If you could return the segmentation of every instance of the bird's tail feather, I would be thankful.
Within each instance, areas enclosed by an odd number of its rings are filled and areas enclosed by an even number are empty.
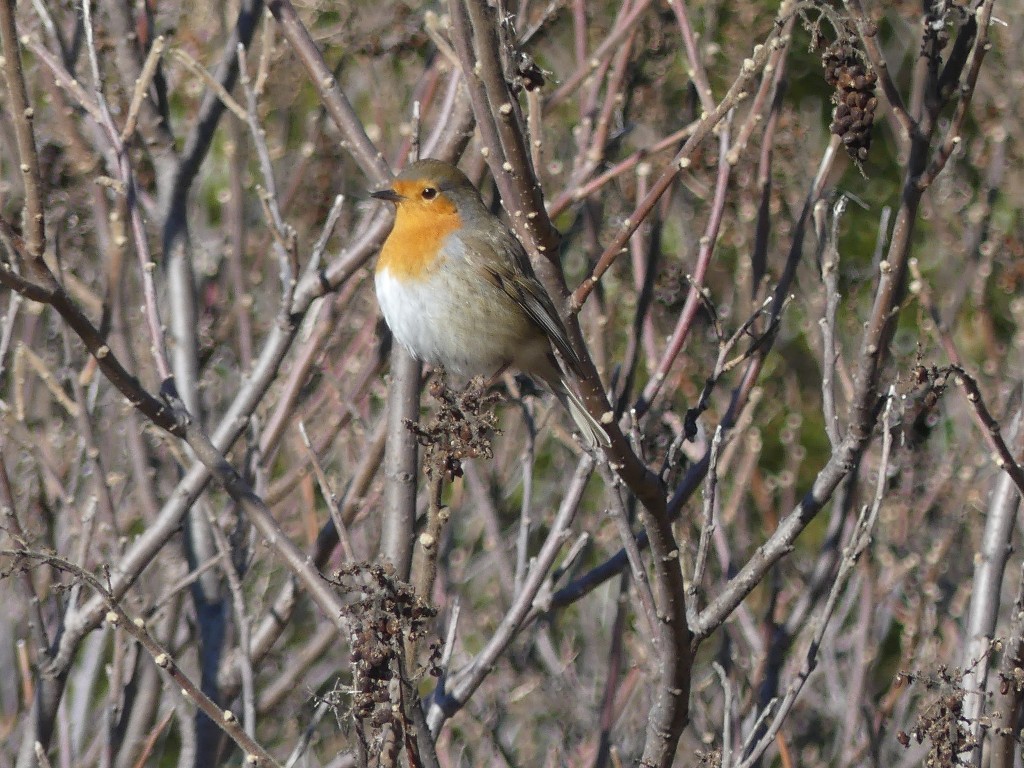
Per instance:
[[[559,381],[558,386],[553,388],[556,395],[571,415],[577,427],[591,448],[606,447],[610,446],[611,442],[603,426],[590,413],[579,398],[568,386],[564,381]]]

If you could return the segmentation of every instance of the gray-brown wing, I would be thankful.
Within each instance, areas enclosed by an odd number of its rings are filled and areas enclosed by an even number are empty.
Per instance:
[[[500,236],[489,237],[472,234],[462,236],[469,252],[477,251],[472,240],[477,239],[490,239],[498,251],[509,254],[513,263],[488,264],[480,263],[480,267],[490,281],[525,309],[531,320],[546,334],[565,361],[573,369],[579,368],[580,360],[570,343],[564,326],[552,301],[537,279],[523,246],[510,232],[502,232]],[[517,270],[525,279],[515,280]]]

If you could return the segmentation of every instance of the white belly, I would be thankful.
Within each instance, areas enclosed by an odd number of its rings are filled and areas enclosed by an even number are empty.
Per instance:
[[[442,365],[450,372],[460,376],[491,375],[510,362],[512,356],[505,354],[507,345],[480,308],[450,298],[459,292],[438,272],[425,281],[398,281],[385,269],[377,272],[375,282],[378,299],[384,317],[395,338],[417,358],[433,365]]]

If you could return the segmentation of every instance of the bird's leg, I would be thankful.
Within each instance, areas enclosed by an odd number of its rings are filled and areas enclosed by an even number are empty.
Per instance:
[[[500,377],[507,371],[510,366],[510,362],[506,362],[484,382],[487,389],[496,384]]]

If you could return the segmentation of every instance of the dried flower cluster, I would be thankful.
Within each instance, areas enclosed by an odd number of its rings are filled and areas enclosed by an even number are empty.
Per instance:
[[[416,595],[411,586],[395,578],[390,567],[377,564],[353,563],[336,572],[333,581],[347,593],[358,595],[349,605],[347,613],[351,626],[350,672],[352,676],[352,711],[362,740],[369,750],[381,749],[386,726],[390,726],[394,734],[405,731],[402,682],[416,676],[416,670],[406,669],[406,643],[414,643],[422,637],[436,614],[436,610]],[[427,671],[436,676],[439,647],[431,643]]]
[[[497,420],[494,409],[500,398],[499,392],[490,391],[482,377],[474,377],[462,392],[454,392],[443,375],[434,379],[430,386],[430,395],[440,403],[436,413],[427,424],[409,423],[408,427],[413,431],[420,443],[426,448],[424,465],[429,478],[442,473],[448,480],[462,476],[462,463],[463,459],[489,458],[493,456],[491,438],[495,431]]]
[[[972,734],[970,721],[964,716],[964,699],[963,674],[961,670],[941,666],[934,676],[922,676],[904,672],[897,675],[897,684],[905,681],[910,685],[920,682],[927,690],[937,692],[938,696],[922,707],[915,726],[909,732],[899,731],[896,739],[904,748],[908,748],[912,741],[921,744],[928,740],[929,745],[928,754],[924,764],[928,766],[953,766],[970,765],[971,761],[964,756],[980,743]]]

